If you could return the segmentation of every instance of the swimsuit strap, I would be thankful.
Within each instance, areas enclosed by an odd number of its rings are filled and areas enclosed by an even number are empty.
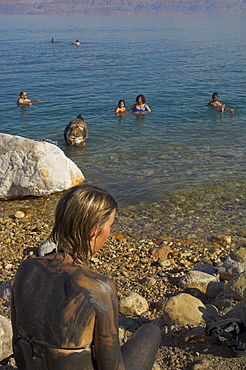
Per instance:
[[[34,340],[31,340],[30,338],[23,336],[18,336],[17,338],[13,338],[13,344],[17,346],[26,341],[27,342],[31,345],[33,359],[36,359],[36,355],[37,357],[39,354],[37,349],[36,348],[36,344],[49,348],[56,349],[67,350],[71,350],[71,351],[87,349],[91,347],[91,345],[87,345],[83,347],[74,348],[68,347],[60,347],[51,345]]]
[[[40,355],[39,354],[36,348],[35,343],[36,345],[35,341],[32,340],[27,337],[23,336],[19,336],[18,338],[13,338],[13,343],[15,346],[19,345],[23,342],[25,341],[29,343],[31,346],[32,353],[32,357],[35,361],[36,357],[36,356]]]

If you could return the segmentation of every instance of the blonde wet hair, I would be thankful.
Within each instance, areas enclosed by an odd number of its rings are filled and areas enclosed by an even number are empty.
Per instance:
[[[57,246],[57,250],[70,254],[73,258],[75,260],[81,259],[83,262],[87,262],[92,254],[90,242],[93,236],[99,236],[104,225],[108,220],[113,210],[117,209],[117,203],[113,197],[105,190],[94,186],[86,185],[79,185],[70,189],[63,195],[58,203],[56,210],[54,227],[51,233],[51,239]]]

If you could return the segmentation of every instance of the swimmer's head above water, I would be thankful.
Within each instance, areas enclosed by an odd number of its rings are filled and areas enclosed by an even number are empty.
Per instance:
[[[118,107],[120,107],[121,108],[125,106],[125,101],[122,99],[118,101]]]
[[[217,101],[219,98],[219,96],[217,92],[214,92],[212,95],[212,99],[213,101]]]
[[[139,94],[136,98],[136,102],[141,104],[145,104],[146,100],[144,95],[143,94]]]

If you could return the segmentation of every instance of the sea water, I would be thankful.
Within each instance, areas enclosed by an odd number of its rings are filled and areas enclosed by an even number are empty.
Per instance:
[[[181,15],[177,16],[116,16],[6,16],[0,15],[1,68],[1,87],[0,132],[21,136],[32,139],[45,138],[56,141],[65,154],[75,162],[84,174],[86,183],[104,187],[113,194],[121,205],[148,204],[162,201],[168,196],[185,196],[192,193],[206,194],[206,201],[213,202],[216,197],[225,198],[227,202],[244,202],[246,191],[246,127],[245,105],[246,69],[246,27],[245,16],[234,15],[204,16]],[[81,113],[88,125],[89,135],[86,147],[66,147],[63,138],[63,131],[68,122],[74,118]],[[144,115],[129,113],[129,109],[139,94],[144,94],[152,112]],[[219,93],[219,99],[229,108],[235,109],[235,113],[214,111],[206,106],[215,90]],[[16,106],[20,91],[27,91],[30,99],[41,99],[40,103],[36,102],[30,107]],[[125,100],[128,113],[124,116],[115,116],[114,111],[119,99]],[[79,39],[81,46],[75,46],[70,42]],[[53,36],[55,43],[50,42]]]

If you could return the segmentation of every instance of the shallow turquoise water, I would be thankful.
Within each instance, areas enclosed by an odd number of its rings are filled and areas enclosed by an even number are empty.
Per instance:
[[[106,188],[123,205],[159,202],[171,194],[206,193],[206,198],[213,202],[214,197],[224,195],[233,202],[238,197],[243,198],[246,192],[245,130],[246,42],[245,16],[226,16],[214,17],[210,16],[186,16],[149,17],[9,16],[0,16],[1,66],[1,90],[0,131],[30,138],[47,138],[57,141],[62,150],[79,166],[85,176],[86,182]],[[66,148],[63,141],[63,130],[67,123],[81,112],[88,124],[89,136],[87,148]],[[125,99],[128,110],[139,93],[143,93],[153,112],[144,116],[128,114],[122,119],[114,115],[113,111],[119,99]],[[214,91],[218,91],[222,102],[235,110],[235,114],[214,112],[205,106]],[[29,97],[43,101],[25,109],[15,105],[20,91],[28,91]],[[81,46],[74,46],[69,43],[77,39],[81,41]],[[52,36],[58,42],[50,44]]]

